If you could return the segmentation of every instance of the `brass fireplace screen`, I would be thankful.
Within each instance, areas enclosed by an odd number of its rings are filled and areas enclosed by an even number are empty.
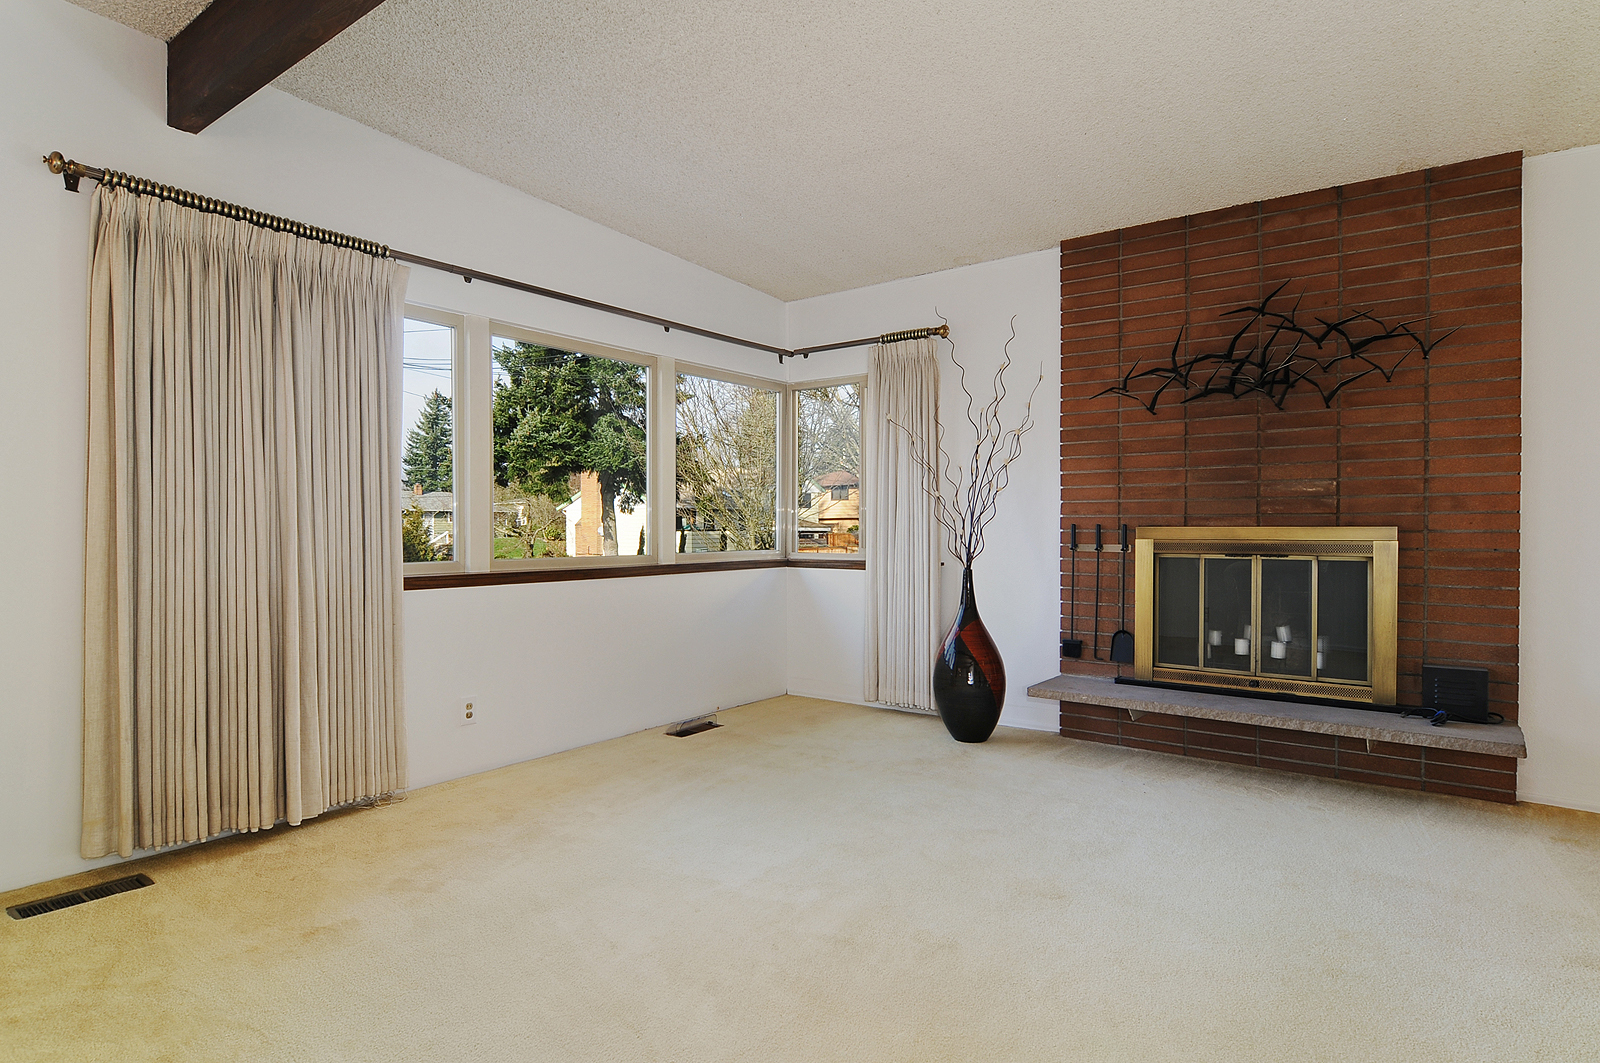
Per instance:
[[[1196,528],[1139,528],[1135,542],[1135,680],[1365,703],[1377,706],[1394,706],[1396,691],[1398,544],[1396,528]]]

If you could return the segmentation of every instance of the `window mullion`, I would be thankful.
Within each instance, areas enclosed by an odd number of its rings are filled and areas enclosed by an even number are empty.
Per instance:
[[[784,557],[792,557],[797,551],[796,523],[798,487],[798,427],[796,413],[797,396],[793,385],[784,388],[780,396],[777,487],[776,536],[780,552]]]
[[[674,564],[678,561],[675,522],[677,509],[676,488],[676,359],[659,356],[651,379],[650,442],[649,488],[653,499],[659,500],[653,510],[654,551],[660,564]]]
[[[487,571],[492,567],[493,547],[493,459],[492,328],[488,318],[468,315],[466,319],[465,369],[466,413],[462,423],[466,454],[464,461],[458,460],[465,473],[462,484],[464,497],[457,500],[457,512],[464,523],[457,541],[464,541],[463,557],[467,571]]]

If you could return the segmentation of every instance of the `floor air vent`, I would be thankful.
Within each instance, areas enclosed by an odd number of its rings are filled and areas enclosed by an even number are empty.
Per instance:
[[[722,726],[716,720],[716,713],[674,723],[664,734],[675,737],[686,737]]]
[[[50,897],[6,908],[7,914],[18,920],[25,919],[153,885],[153,880],[143,873],[91,886],[81,890]]]

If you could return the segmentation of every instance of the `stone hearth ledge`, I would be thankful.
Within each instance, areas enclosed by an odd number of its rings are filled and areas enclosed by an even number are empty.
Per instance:
[[[1242,724],[1343,736],[1390,743],[1447,749],[1505,757],[1526,758],[1525,736],[1515,724],[1495,725],[1453,722],[1437,728],[1421,718],[1404,718],[1394,713],[1321,704],[1303,704],[1115,683],[1110,679],[1062,674],[1027,688],[1029,697],[1125,709],[1135,719],[1148,712],[1233,722]]]

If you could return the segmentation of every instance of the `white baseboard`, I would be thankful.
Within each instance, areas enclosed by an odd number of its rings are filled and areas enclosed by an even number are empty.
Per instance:
[[[1544,805],[1552,807],[1600,814],[1600,805],[1592,805],[1586,802],[1576,803],[1568,799],[1560,799],[1533,792],[1527,792],[1519,789],[1517,796],[1518,802]]]

